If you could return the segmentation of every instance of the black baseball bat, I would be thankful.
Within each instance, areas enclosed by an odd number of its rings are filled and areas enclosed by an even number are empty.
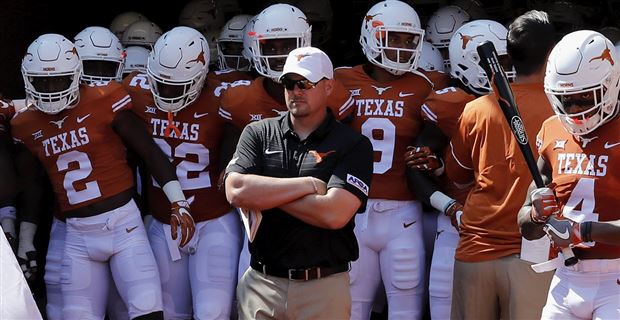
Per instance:
[[[541,188],[545,187],[542,177],[537,167],[533,153],[529,144],[529,140],[512,91],[507,77],[499,61],[498,55],[492,41],[486,41],[477,46],[477,51],[480,58],[479,64],[484,70],[498,100],[498,103],[504,115],[519,146],[521,152],[524,157],[530,172],[537,187]],[[571,247],[562,249],[565,259],[564,263],[567,267],[575,264],[579,261],[573,254]]]

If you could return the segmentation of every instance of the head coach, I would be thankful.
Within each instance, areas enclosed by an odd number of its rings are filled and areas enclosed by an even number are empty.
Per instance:
[[[326,54],[317,48],[303,47],[291,51],[286,60],[280,80],[284,85],[288,112],[281,116],[252,123],[243,130],[234,155],[226,170],[225,186],[227,198],[234,206],[258,213],[260,225],[250,237],[251,266],[240,280],[237,290],[240,319],[349,319],[351,306],[348,271],[350,262],[358,258],[358,246],[353,230],[355,213],[364,211],[372,174],[372,146],[368,139],[335,120],[325,103],[334,86],[332,63]]]

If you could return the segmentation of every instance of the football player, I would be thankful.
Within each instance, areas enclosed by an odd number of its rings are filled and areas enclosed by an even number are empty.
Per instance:
[[[163,297],[165,318],[229,319],[237,280],[237,266],[241,243],[241,226],[239,218],[231,208],[224,195],[218,188],[220,145],[224,137],[225,120],[218,114],[219,100],[213,93],[215,86],[207,76],[209,61],[209,47],[206,39],[197,30],[187,27],[176,27],[163,35],[157,42],[148,59],[146,74],[133,73],[122,82],[131,95],[135,110],[146,123],[156,143],[176,167],[176,171],[182,188],[187,196],[196,227],[196,233],[192,242],[180,252],[169,238],[171,228],[165,206],[166,200],[165,191],[156,180],[148,184],[149,203],[148,208],[154,219],[148,228],[148,235],[159,267]]]
[[[76,35],[74,39],[74,43],[83,66],[83,70],[80,81],[85,84],[91,84],[98,82],[121,81],[125,62],[126,54],[124,49],[118,38],[107,28],[99,27],[87,27]]]
[[[408,173],[417,196],[443,214],[438,216],[433,256],[431,264],[429,289],[431,318],[449,319],[450,315],[454,254],[459,238],[457,228],[451,226],[451,222],[456,226],[457,212],[462,213],[462,206],[469,191],[468,187],[458,188],[445,176],[442,159],[445,152],[449,152],[448,143],[458,126],[458,119],[467,103],[482,95],[491,91],[490,85],[484,76],[484,71],[478,64],[479,57],[476,50],[477,46],[486,41],[491,41],[502,58],[506,56],[506,39],[507,29],[499,23],[491,20],[476,20],[465,24],[454,32],[449,45],[449,59],[455,62],[450,74],[457,80],[456,85],[431,93],[422,107],[422,115],[424,119],[424,126],[420,134],[416,137],[415,146],[408,146],[405,155],[407,166],[413,170]],[[470,41],[464,42],[462,35],[479,35]],[[432,150],[438,150],[437,154]]]
[[[126,78],[131,72],[137,71],[140,73],[146,73],[146,66],[150,50],[143,47],[137,46],[129,46],[125,49],[126,55],[126,59],[123,70],[123,78]]]
[[[542,314],[542,319],[620,319],[620,215],[617,209],[617,189],[620,185],[620,175],[615,173],[614,167],[620,164],[620,123],[618,119],[618,97],[620,89],[620,58],[611,41],[595,31],[582,30],[565,35],[549,55],[544,82],[545,91],[556,115],[544,122],[536,141],[540,153],[538,167],[548,188],[537,188],[532,184],[526,203],[520,212],[521,229],[524,236],[533,239],[547,233],[556,247],[561,248],[571,247],[579,262],[575,265],[567,267],[559,260]]]
[[[44,34],[37,38],[28,48],[22,62],[22,72],[25,85],[27,107],[15,115],[11,122],[11,130],[15,142],[22,144],[42,163],[51,180],[60,209],[66,219],[66,235],[61,274],[64,318],[104,318],[110,273],[128,309],[130,318],[163,318],[159,275],[138,210],[132,199],[133,179],[125,158],[125,148],[131,148],[144,159],[148,159],[149,170],[164,189],[172,206],[170,218],[174,225],[172,237],[177,240],[179,226],[181,230],[180,246],[186,246],[193,236],[194,226],[189,209],[173,167],[145,130],[142,123],[131,110],[131,98],[117,82],[97,85],[80,85],[82,63],[72,42],[58,34]],[[27,232],[34,234],[35,225]]]
[[[463,9],[454,5],[450,5],[441,8],[434,12],[429,20],[425,29],[425,39],[438,49],[444,59],[444,67],[447,73],[450,71],[450,62],[448,48],[453,34],[464,24],[470,20],[469,14]]]
[[[351,273],[352,319],[369,319],[374,296],[382,279],[387,295],[389,318],[421,318],[423,311],[425,253],[422,238],[422,206],[408,189],[405,176],[405,164],[402,156],[407,145],[412,143],[422,124],[420,108],[425,98],[432,91],[432,83],[423,75],[416,71],[421,54],[424,31],[415,10],[404,2],[387,0],[377,3],[365,15],[361,27],[360,43],[368,62],[354,67],[337,68],[334,77],[353,93],[354,105],[351,127],[369,138],[373,146],[375,156],[372,183],[366,212],[356,216],[355,231],[359,245],[359,259],[352,264]]]
[[[0,224],[6,237],[8,242],[13,250],[16,251],[17,243],[15,222],[16,218],[16,208],[13,202],[17,194],[17,188],[11,183],[16,181],[15,174],[15,170],[12,157],[13,151],[13,147],[11,142],[10,129],[10,119],[15,115],[15,108],[11,100],[0,100],[0,192]]]
[[[450,180],[459,186],[471,185],[471,189],[465,201],[459,227],[459,242],[455,253],[451,318],[484,319],[509,318],[514,319],[532,319],[540,317],[544,295],[551,278],[551,273],[536,275],[530,268],[531,262],[523,259],[528,247],[521,248],[522,240],[517,223],[517,215],[532,178],[512,131],[499,106],[495,94],[487,94],[467,103],[461,115],[450,141],[450,152],[446,153],[446,171]],[[544,92],[542,83],[547,55],[555,43],[555,31],[545,12],[531,11],[516,18],[509,28],[507,39],[507,52],[516,71],[516,77],[511,87],[522,118],[522,122],[513,121],[512,126],[523,126],[528,136],[534,136],[542,124],[552,113]],[[521,139],[520,143],[528,143],[534,148],[533,140]],[[489,82],[483,74],[479,74],[478,81]],[[438,207],[446,207],[448,199],[443,199]],[[477,36],[467,33],[457,34],[458,37]],[[500,55],[499,60],[507,71],[506,62]]]
[[[119,40],[122,39],[123,34],[127,27],[133,23],[139,21],[148,21],[148,19],[143,15],[137,12],[132,11],[128,11],[119,14],[111,21],[109,29],[112,31]]]
[[[148,21],[141,20],[133,23],[128,26],[123,33],[122,38],[120,38],[122,44],[127,47],[132,46],[140,46],[150,50],[154,47],[153,46],[157,40],[162,34],[161,28],[156,24],[152,22]]]

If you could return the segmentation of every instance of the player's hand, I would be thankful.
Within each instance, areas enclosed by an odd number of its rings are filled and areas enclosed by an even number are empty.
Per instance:
[[[178,232],[180,227],[181,239],[178,247],[183,247],[189,243],[194,236],[195,228],[195,224],[193,219],[190,213],[190,207],[188,201],[183,200],[172,203],[172,212],[170,222],[172,239],[176,240],[178,236]]]
[[[458,202],[459,201],[454,201],[445,209],[444,214],[450,218],[451,222],[451,223],[456,229],[458,231],[460,227],[461,223],[461,217],[463,213],[463,205]]]
[[[567,219],[559,219],[555,216],[551,216],[547,221],[543,229],[547,234],[555,246],[561,248],[566,248],[572,245],[576,245],[582,242],[580,231],[580,224]]]
[[[552,188],[545,187],[535,189],[530,195],[532,206],[530,213],[530,217],[533,222],[541,224],[546,222],[552,216],[557,216],[560,212],[560,207],[558,201]]]
[[[425,146],[423,147],[419,147],[407,146],[407,150],[405,154],[405,160],[406,164],[409,168],[424,171],[428,171],[432,172],[443,167],[442,161],[438,158],[430,148]]]

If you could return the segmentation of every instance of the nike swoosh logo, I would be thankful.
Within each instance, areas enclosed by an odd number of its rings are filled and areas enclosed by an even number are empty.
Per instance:
[[[80,117],[77,118],[77,123],[81,123],[86,119],[89,117],[90,117],[91,114],[87,114],[86,116]]]
[[[416,223],[418,221],[414,221],[410,223],[404,223],[403,221],[403,227],[406,228],[407,228]]]
[[[620,145],[620,142],[615,143],[611,144],[608,142],[606,142],[604,146],[605,149],[609,149],[614,147]]]
[[[399,91],[399,97],[406,97],[411,96],[416,94],[414,93],[406,93],[401,91],[400,93]]]
[[[272,150],[266,149],[265,152],[265,154],[269,155],[278,153],[282,153],[284,151],[280,150]]]
[[[549,229],[553,232],[560,238],[564,240],[570,239],[569,238],[570,235],[568,230],[566,230],[562,233],[559,232],[553,225],[549,224],[547,224],[548,229]]]
[[[137,226],[133,226],[135,227],[127,228],[126,227],[126,232],[129,233],[133,231],[137,228],[139,227]]]
[[[194,118],[197,119],[205,116],[209,114],[207,113],[200,114],[196,112],[194,114]]]

